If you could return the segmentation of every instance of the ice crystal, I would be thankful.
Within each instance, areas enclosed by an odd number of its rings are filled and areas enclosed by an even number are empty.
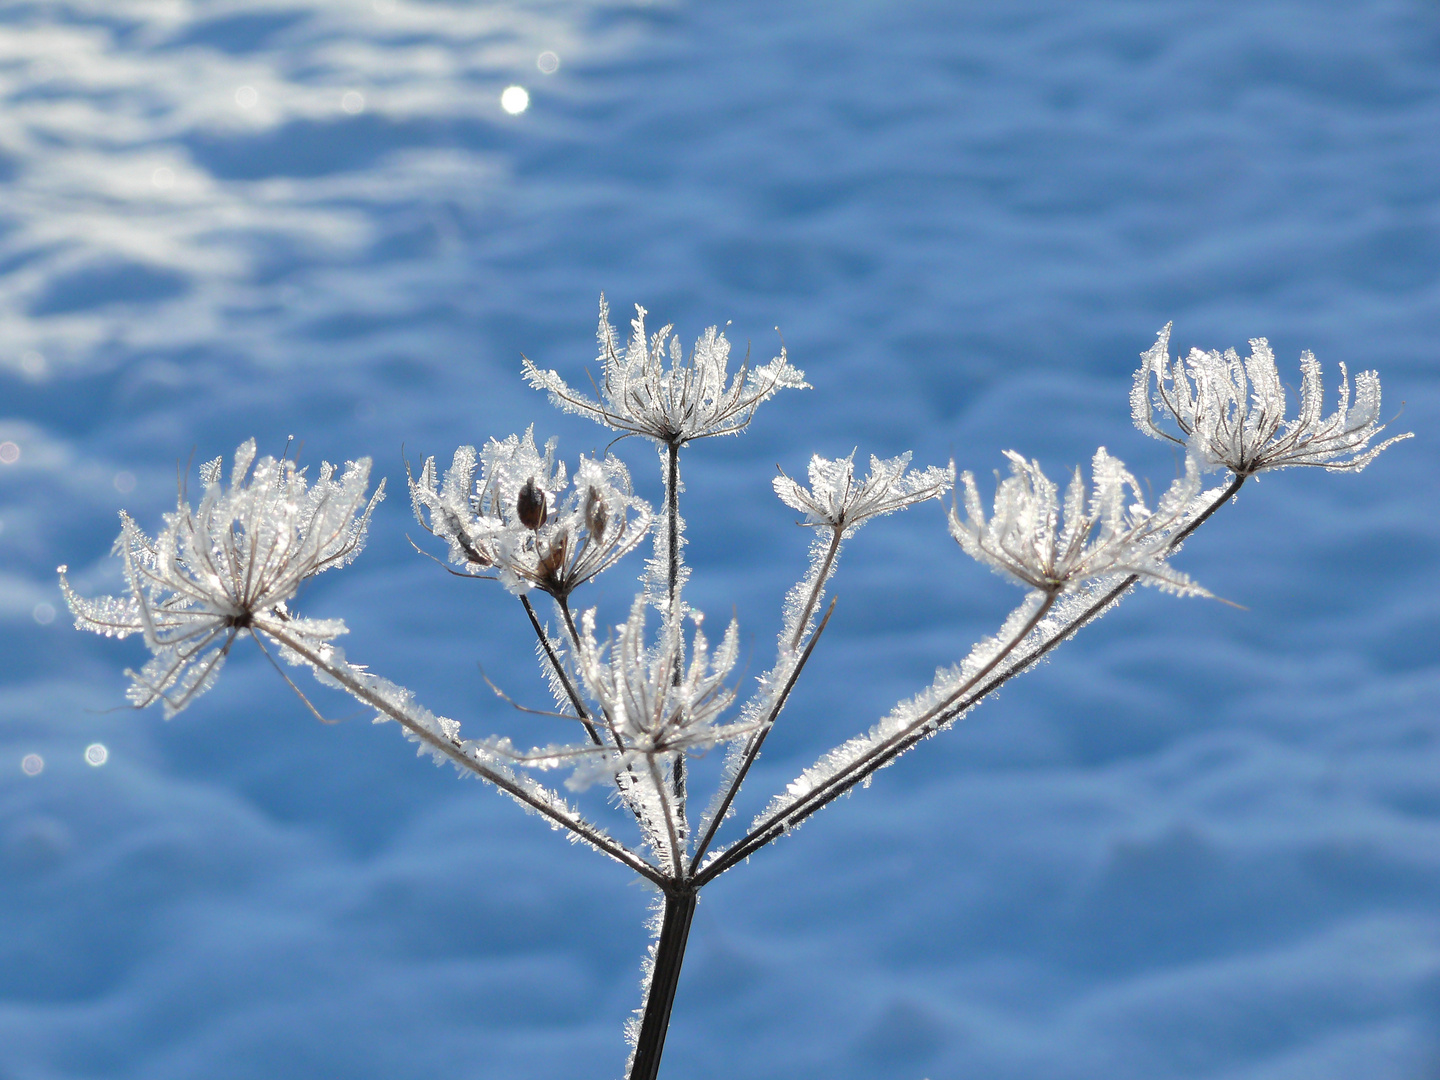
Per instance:
[[[646,310],[637,304],[631,336],[622,353],[615,330],[610,324],[608,304],[602,294],[598,332],[602,378],[597,401],[570,388],[555,370],[541,371],[526,357],[522,371],[533,387],[546,390],[558,408],[594,419],[612,429],[647,436],[665,444],[679,444],[705,437],[738,433],[748,425],[757,407],[783,388],[809,388],[803,373],[789,364],[784,347],[770,363],[752,369],[745,362],[726,385],[730,343],[716,326],[706,329],[687,358],[671,324],[647,337],[644,321]]]
[[[138,707],[162,700],[167,717],[181,710],[212,684],[237,636],[266,617],[281,621],[295,638],[318,644],[345,632],[343,622],[294,617],[285,606],[305,579],[350,561],[360,552],[373,508],[383,496],[383,482],[366,501],[370,459],[349,462],[337,480],[334,466],[324,462],[313,485],[291,460],[266,457],[257,461],[253,438],[237,448],[228,487],[220,483],[221,461],[218,457],[201,468],[205,489],[198,507],[192,509],[182,496],[153,541],[124,513],[115,551],[123,557],[129,596],[86,599],[75,594],[62,567],[59,582],[79,628],[119,637],[141,632],[153,656],[140,672],[127,671],[133,682],[127,696]]]
[[[1377,372],[1365,371],[1356,376],[1353,405],[1348,371],[1343,363],[1336,412],[1323,418],[1323,391],[1320,365],[1309,350],[1301,355],[1300,409],[1294,418],[1286,419],[1287,398],[1266,338],[1251,339],[1251,355],[1242,361],[1233,349],[1206,352],[1194,347],[1184,360],[1167,355],[1172,324],[1167,324],[1136,373],[1130,401],[1136,426],[1150,436],[1189,446],[1207,469],[1226,468],[1243,478],[1265,470],[1299,466],[1317,466],[1332,471],[1360,471],[1388,446],[1413,436],[1409,433],[1395,436],[1372,448],[1368,445],[1386,426],[1380,423],[1381,389]],[[1169,417],[1177,430],[1171,431],[1157,421],[1157,413]]]
[[[1089,494],[1079,469],[1073,473],[1061,506],[1057,486],[1044,475],[1036,461],[1028,462],[1015,451],[1007,451],[1012,475],[998,482],[993,515],[987,520],[973,474],[963,473],[965,518],[953,507],[950,514],[950,532],[966,553],[1001,573],[1044,593],[1058,593],[1090,579],[1114,574],[1137,575],[1142,581],[1179,594],[1210,595],[1164,561],[1171,536],[1187,521],[1200,486],[1198,465],[1189,455],[1185,474],[1173,482],[1153,512],[1147,508],[1135,478],[1101,446],[1092,460],[1092,489]]]
[[[472,446],[460,446],[441,481],[433,456],[409,482],[413,511],[421,525],[448,544],[450,561],[469,574],[499,577],[514,593],[536,588],[562,599],[580,584],[604,571],[637,545],[651,526],[652,514],[648,504],[634,496],[627,468],[612,455],[600,460],[581,458],[568,499],[559,501],[566,484],[566,466],[555,459],[556,440],[547,441],[543,455],[535,445],[532,426],[524,435],[489,441],[479,455]]]

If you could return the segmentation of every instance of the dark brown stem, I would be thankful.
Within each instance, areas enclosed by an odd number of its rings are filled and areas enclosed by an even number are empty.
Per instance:
[[[520,599],[542,646],[573,707],[576,711],[589,737],[595,745],[602,745],[602,741],[597,730],[591,722],[578,694],[563,667],[526,595],[521,594]],[[562,609],[568,618],[568,609],[562,605]]]
[[[678,460],[680,443],[670,441],[667,445],[668,453],[666,487],[666,520],[668,551],[668,579],[667,599],[670,617],[674,616],[679,580],[679,565]]]
[[[640,1030],[628,1080],[653,1080],[657,1077],[670,1017],[698,895],[693,889],[686,887],[666,892],[660,932],[652,973],[644,1005]]]

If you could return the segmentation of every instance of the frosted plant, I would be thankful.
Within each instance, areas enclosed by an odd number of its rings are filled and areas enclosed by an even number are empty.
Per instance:
[[[435,458],[426,459],[418,478],[410,477],[411,504],[419,524],[449,544],[449,560],[473,576],[492,571],[517,595],[534,588],[563,600],[579,585],[611,567],[648,534],[652,513],[647,503],[633,495],[628,469],[616,458],[580,459],[569,498],[560,502],[566,479],[566,465],[555,462],[556,439],[547,442],[543,458],[536,450],[532,427],[522,436],[490,441],[479,456],[481,475],[476,477],[477,455],[473,446],[460,446],[442,482],[437,482]]]
[[[736,691],[724,683],[734,666],[739,650],[738,623],[733,619],[712,659],[697,616],[688,669],[678,628],[662,629],[658,643],[648,648],[645,640],[646,605],[636,602],[626,623],[616,627],[616,637],[601,643],[595,639],[596,609],[585,611],[581,621],[582,632],[576,648],[577,665],[586,690],[598,704],[607,730],[623,751],[622,760],[642,757],[650,761],[671,754],[705,750],[746,730],[740,725],[720,725],[716,722],[732,705]]]
[[[1189,456],[1185,475],[1172,483],[1154,513],[1146,507],[1136,479],[1102,447],[1095,453],[1092,464],[1093,490],[1089,495],[1079,469],[1074,472],[1064,497],[1062,525],[1057,486],[1045,477],[1038,463],[1007,450],[1012,475],[998,483],[992,517],[987,521],[973,475],[967,471],[961,477],[965,492],[965,519],[953,507],[949,517],[951,534],[969,556],[1045,594],[1056,594],[1078,583],[1112,574],[1133,574],[1141,581],[1178,594],[1210,595],[1166,563],[1169,537],[1186,522],[1200,487],[1199,469]]]
[[[602,371],[597,400],[573,390],[555,370],[541,370],[525,357],[522,372],[533,387],[547,391],[553,403],[562,410],[591,418],[612,429],[654,439],[665,462],[666,528],[655,535],[655,553],[647,569],[648,596],[671,619],[679,619],[684,612],[676,607],[686,571],[681,558],[684,524],[678,512],[680,447],[698,439],[739,433],[751,422],[757,407],[783,388],[808,389],[803,372],[790,365],[783,343],[779,357],[755,369],[744,363],[726,385],[730,343],[715,325],[705,330],[687,357],[671,323],[647,338],[644,321],[646,310],[637,304],[628,342],[622,354],[603,293],[597,333]]]
[[[1143,583],[1184,595],[1209,595],[1169,562],[1185,539],[1229,501],[1256,471],[1305,464],[1356,472],[1402,435],[1374,447],[1380,396],[1375,374],[1361,375],[1353,408],[1344,376],[1338,412],[1322,419],[1318,367],[1306,353],[1299,416],[1289,421],[1269,348],[1257,338],[1250,359],[1194,350],[1183,365],[1167,358],[1168,326],[1136,374],[1133,404],[1140,429],[1187,446],[1185,469],[1150,509],[1135,478],[1102,448],[1093,456],[1088,484],[1077,469],[1061,492],[1036,463],[1012,451],[988,515],[971,472],[961,474],[962,503],[949,509],[949,529],[964,552],[1024,587],[1026,596],[997,629],[906,701],[802,770],[748,825],[723,832],[735,799],[837,608],[834,598],[816,622],[842,547],[868,519],[941,498],[953,486],[955,467],[909,469],[910,455],[871,460],[869,475],[857,481],[853,457],[810,459],[808,488],[781,472],[773,489],[815,531],[808,566],[785,598],[775,661],[749,688],[731,680],[739,647],[734,621],[713,651],[686,603],[678,458],[689,441],[742,430],[777,389],[805,385],[785,357],[726,381],[728,342],[712,327],[686,359],[667,327],[647,340],[641,308],[622,357],[601,301],[602,384],[594,401],[526,361],[525,376],[563,408],[655,441],[661,454],[666,503],[658,515],[632,493],[627,469],[617,458],[582,459],[571,478],[552,441],[537,449],[532,432],[458,449],[442,478],[432,457],[409,482],[415,516],[445,547],[454,574],[500,580],[523,606],[558,713],[585,733],[573,743],[519,751],[508,737],[463,738],[458,721],[431,713],[407,690],[349,661],[336,643],[342,622],[299,618],[286,607],[305,578],[354,559],[380,491],[367,501],[368,461],[350,463],[340,477],[326,464],[312,485],[292,461],[256,458],[253,440],[239,448],[229,486],[221,486],[219,458],[200,470],[206,493],[194,511],[182,499],[153,541],[126,516],[117,550],[124,560],[129,596],[83,599],[60,577],[78,627],[116,636],[142,632],[155,658],[134,679],[130,700],[177,711],[212,683],[235,638],[245,632],[391,721],[431,754],[493,785],[551,823],[631,869],[657,891],[656,940],[644,965],[643,1002],[631,1027],[630,1080],[656,1078],[699,890],[950,724]],[[627,619],[602,637],[594,606],[572,617],[571,595],[634,549],[649,531],[657,542]],[[621,827],[639,834],[632,845],[587,818],[534,776],[570,766],[569,787],[612,783]],[[690,830],[686,760],[725,744],[729,757],[698,829]],[[553,636],[529,601],[535,591],[550,596],[562,628]],[[1228,469],[1228,482],[1202,492],[1202,470]],[[651,605],[662,610],[653,639],[646,625]]]
[[[870,518],[887,515],[928,500],[940,498],[953,484],[954,470],[935,467],[906,471],[912,456],[909,452],[888,460],[870,456],[870,473],[857,485],[854,475],[854,450],[848,457],[832,460],[813,455],[808,468],[809,489],[782,473],[771,482],[777,495],[787,505],[806,515],[805,525],[815,527],[818,534],[812,549],[812,572],[791,591],[782,641],[790,653],[797,649],[811,625],[811,618],[845,540]]]
[[[349,463],[337,482],[332,465],[322,464],[318,480],[311,486],[292,460],[266,457],[255,463],[256,443],[253,438],[236,449],[229,488],[220,485],[221,461],[218,457],[200,469],[205,488],[199,507],[192,510],[182,497],[157,537],[151,541],[125,513],[115,547],[124,560],[129,596],[86,600],[75,595],[61,567],[60,584],[79,627],[118,637],[140,632],[154,656],[140,672],[126,671],[133,681],[128,696],[138,707],[162,700],[167,718],[184,708],[212,684],[239,633],[255,631],[268,618],[284,621],[290,634],[316,645],[346,632],[342,621],[305,619],[292,615],[285,606],[305,579],[353,560],[360,552],[373,508],[383,497],[383,482],[367,502],[369,459]]]
[[[558,407],[596,420],[615,430],[648,436],[664,444],[682,444],[700,438],[738,433],[750,422],[757,407],[783,388],[807,388],[803,373],[789,365],[785,349],[768,364],[752,369],[744,362],[727,387],[728,341],[715,325],[707,329],[686,358],[678,335],[671,336],[673,325],[667,324],[647,339],[644,321],[646,310],[637,304],[631,336],[623,353],[618,348],[616,332],[609,322],[609,306],[602,294],[598,334],[602,375],[598,401],[572,390],[555,370],[541,371],[526,357],[522,370],[533,387],[546,390]]]
[[[807,489],[783,473],[771,482],[782,502],[807,515],[804,524],[852,530],[871,518],[886,515],[944,494],[953,483],[953,469],[932,468],[906,471],[912,456],[909,452],[885,461],[871,455],[869,475],[857,485],[854,475],[854,454],[854,450],[847,458],[827,459],[814,455],[807,470],[811,486]]]
[[[1378,373],[1366,370],[1356,377],[1353,406],[1348,371],[1342,362],[1337,411],[1323,418],[1321,368],[1311,351],[1301,354],[1300,408],[1295,418],[1286,419],[1286,395],[1266,338],[1251,339],[1251,355],[1242,361],[1233,349],[1206,352],[1194,347],[1184,361],[1167,355],[1171,326],[1167,323],[1136,374],[1130,402],[1136,426],[1148,435],[1188,446],[1208,468],[1227,468],[1238,476],[1249,476],[1265,470],[1307,465],[1334,471],[1360,471],[1388,447],[1413,435],[1397,435],[1372,448],[1368,445],[1386,426],[1379,422],[1381,395]],[[1169,431],[1156,420],[1156,410],[1173,420],[1176,431]]]

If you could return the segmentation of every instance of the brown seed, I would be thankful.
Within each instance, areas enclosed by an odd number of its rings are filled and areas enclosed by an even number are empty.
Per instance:
[[[517,512],[523,526],[532,530],[538,530],[545,520],[547,513],[545,492],[536,486],[534,478],[532,476],[520,491],[517,502]]]
[[[598,541],[602,538],[608,521],[608,509],[598,489],[592,486],[588,491],[585,509],[585,520],[587,529],[590,535]]]
[[[568,548],[568,533],[562,533],[556,542],[538,560],[538,575],[545,581],[553,585],[559,583],[559,576],[564,567]]]

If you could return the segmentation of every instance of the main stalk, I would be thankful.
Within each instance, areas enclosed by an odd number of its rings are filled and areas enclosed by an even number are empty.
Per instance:
[[[698,893],[685,884],[666,892],[660,933],[630,1074],[628,1080],[656,1080],[693,915],[698,899]]]

